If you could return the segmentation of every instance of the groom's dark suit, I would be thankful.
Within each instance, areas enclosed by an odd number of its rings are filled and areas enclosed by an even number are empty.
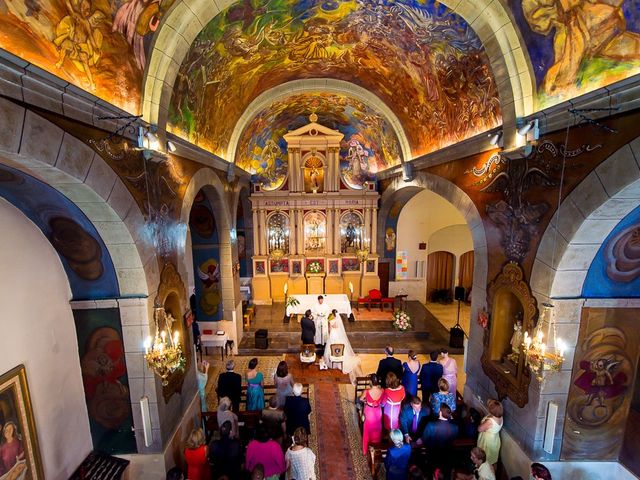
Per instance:
[[[301,320],[301,325],[302,333],[301,338],[303,344],[314,344],[315,330],[316,332],[314,321],[309,318],[305,316]]]

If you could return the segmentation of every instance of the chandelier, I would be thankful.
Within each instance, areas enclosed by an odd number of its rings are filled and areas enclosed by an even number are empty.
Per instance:
[[[545,371],[551,371],[555,372],[560,371],[564,361],[564,356],[565,346],[562,340],[557,337],[556,332],[556,327],[554,310],[554,306],[548,303],[543,303],[543,314],[533,332],[531,337],[527,331],[524,335],[523,348],[526,364],[535,375],[538,380],[541,381]],[[547,342],[554,338],[551,344],[544,342],[543,326],[546,320],[547,327]]]
[[[358,261],[358,262],[362,264],[363,263],[367,260],[369,255],[369,249],[364,246],[355,250],[356,257]]]
[[[145,342],[145,353],[144,357],[147,363],[148,368],[161,378],[163,387],[168,385],[168,377],[176,371],[184,369],[186,363],[179,340],[179,331],[172,332],[172,324],[175,321],[170,313],[166,313],[164,308],[156,308],[154,318],[156,330],[154,339],[150,335]],[[160,331],[158,318],[163,316],[166,330]]]

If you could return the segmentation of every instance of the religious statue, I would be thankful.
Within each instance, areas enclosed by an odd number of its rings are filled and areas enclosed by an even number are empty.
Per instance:
[[[514,332],[511,338],[510,343],[512,352],[506,357],[515,363],[518,361],[521,351],[522,346],[524,339],[524,334],[521,320],[517,319],[513,327]]]
[[[355,240],[356,232],[354,225],[351,223],[349,223],[346,229],[346,235],[345,233],[346,242],[346,246],[348,247],[353,246],[354,240]]]

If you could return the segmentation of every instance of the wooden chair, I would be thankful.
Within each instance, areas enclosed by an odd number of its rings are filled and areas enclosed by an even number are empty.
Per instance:
[[[381,309],[384,310],[385,306],[390,308],[392,312],[394,310],[395,302],[395,298],[387,297],[383,297],[381,300]]]
[[[315,363],[316,359],[316,351],[315,353],[316,346],[313,344],[304,344],[301,346],[300,359],[303,368],[310,365]]]
[[[343,368],[344,354],[344,344],[331,344],[330,347],[329,357],[329,361],[331,364],[332,369],[334,364],[340,364],[341,369]]]
[[[382,312],[382,294],[380,290],[376,289],[373,289],[369,291],[369,296],[368,294],[370,308],[372,308],[377,305],[380,309]]]

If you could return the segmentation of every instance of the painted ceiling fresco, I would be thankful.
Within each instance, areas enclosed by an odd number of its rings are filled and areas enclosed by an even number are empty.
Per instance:
[[[261,3],[244,0],[234,4],[216,16],[196,38],[179,70],[170,107],[169,130],[221,156],[225,156],[228,141],[237,121],[250,102],[263,92],[282,83],[296,79],[329,77],[355,83],[377,95],[394,111],[405,129],[414,156],[430,152],[496,126],[501,122],[499,99],[487,57],[477,36],[463,19],[435,0],[384,2],[369,0],[272,0]]]
[[[640,72],[640,0],[593,0],[587,1],[509,0],[509,4],[527,47],[532,64],[537,88],[537,108],[542,109],[634,75]]]
[[[134,114],[139,111],[142,77],[152,37],[159,25],[162,16],[172,4],[172,0],[0,0],[0,47],[105,100]]]
[[[257,181],[267,190],[278,189],[286,180],[288,163],[287,145],[283,135],[309,123],[309,116],[313,111],[318,115],[318,123],[332,129],[340,131],[344,136],[340,152],[340,170],[345,183],[354,188],[361,188],[363,181],[374,180],[376,172],[392,167],[400,163],[401,152],[397,136],[387,121],[379,114],[360,101],[343,95],[309,92],[288,97],[272,104],[258,113],[245,128],[240,138],[236,152],[236,163],[242,168],[255,175]]]

